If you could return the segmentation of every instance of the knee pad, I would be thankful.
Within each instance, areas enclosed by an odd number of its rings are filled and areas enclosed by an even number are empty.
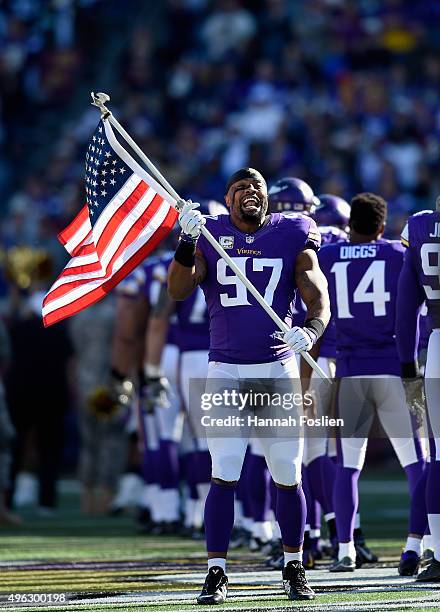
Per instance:
[[[417,462],[419,459],[416,448],[414,439],[391,438],[390,440],[400,463],[402,467],[406,467],[406,466]]]
[[[212,457],[212,477],[229,482],[238,481],[240,477],[243,460],[242,455],[227,455],[219,457]]]
[[[341,456],[338,451],[338,464],[343,467],[359,470],[362,470],[365,461],[367,445],[365,444],[361,445],[351,444],[352,440],[340,439],[341,451]]]
[[[327,454],[327,442],[326,438],[317,438],[308,438],[304,448],[303,463],[306,467],[307,466],[319,457]]]
[[[291,486],[298,485],[301,481],[301,463],[300,459],[296,460],[286,459],[278,457],[271,461],[269,467],[272,477],[276,484],[287,486]]]

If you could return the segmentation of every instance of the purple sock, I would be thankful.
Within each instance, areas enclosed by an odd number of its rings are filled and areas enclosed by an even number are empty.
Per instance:
[[[270,506],[274,514],[275,516],[276,514],[277,492],[277,488],[272,478],[271,477],[269,481],[270,491]]]
[[[409,490],[410,496],[412,497],[414,493],[416,487],[419,480],[422,475],[425,468],[425,461],[418,461],[408,465],[404,469],[408,480]]]
[[[426,506],[428,514],[440,514],[440,496],[439,492],[440,472],[440,461],[436,461],[431,458],[431,461],[428,465],[428,471],[426,487]]]
[[[321,506],[318,500],[314,499],[313,516],[310,523],[310,528],[312,529],[316,529],[316,530],[321,528]]]
[[[277,487],[277,496],[276,517],[280,528],[283,545],[290,547],[301,547],[304,540],[304,530],[307,510],[305,496],[301,484],[295,487],[287,489]]]
[[[239,481],[238,482],[238,486],[240,493],[240,499],[242,503],[242,510],[244,518],[252,518],[252,509],[250,500],[249,489],[247,483],[250,476],[249,471],[249,464],[250,454],[247,450],[245,457]]]
[[[247,482],[248,484],[249,497],[253,520],[259,522],[268,520],[268,513],[270,506],[270,500],[269,481],[270,477],[265,458],[263,457],[251,454],[249,458],[249,465]]]
[[[428,467],[426,466],[421,475],[416,485],[411,497],[409,524],[409,533],[421,535],[423,536],[426,531],[428,524],[426,505],[425,495],[428,472]]]
[[[153,451],[146,449],[142,456],[142,464],[141,466],[142,476],[146,484],[153,484],[157,481],[154,480],[155,471],[154,470],[154,458]]]
[[[197,484],[196,473],[197,475],[196,466],[197,459],[196,456],[196,452],[190,452],[185,455],[184,468],[184,479],[186,482],[189,489],[189,495],[190,499],[197,500],[198,498],[198,494],[196,484]]]
[[[176,442],[169,440],[160,440],[160,444],[158,454],[160,467],[158,476],[159,480],[159,484],[162,489],[177,489],[179,484],[179,472],[178,449]]]
[[[204,519],[207,551],[221,553],[227,552],[234,521],[234,502],[235,486],[225,486],[212,482],[210,488],[205,504]]]
[[[210,454],[208,450],[204,451],[196,451],[196,478],[198,484],[208,483],[211,481],[212,467]]]
[[[314,500],[311,491],[307,471],[305,466],[303,464],[302,469],[302,481],[301,481],[303,493],[305,498],[306,504],[306,524],[310,525],[310,519],[313,519],[313,512]]]
[[[356,469],[343,467],[339,465],[336,468],[336,477],[334,485],[334,509],[336,517],[337,534],[339,542],[345,543],[353,540],[354,525],[355,517],[358,507],[359,498],[358,493],[358,482],[360,471]]]
[[[333,500],[333,491],[335,479],[336,475],[335,476],[336,467],[334,461],[328,456],[322,457],[321,466],[322,473],[323,489],[324,499],[322,505],[325,515],[334,511]]]
[[[322,508],[325,514],[331,511],[326,506],[326,496],[324,491],[323,472],[323,464],[328,457],[324,455],[316,458],[306,467],[310,489],[314,499],[318,501]]]

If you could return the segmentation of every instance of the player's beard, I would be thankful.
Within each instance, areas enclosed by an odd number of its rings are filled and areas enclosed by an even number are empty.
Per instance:
[[[242,220],[248,223],[255,224],[256,226],[260,226],[265,217],[267,211],[268,205],[267,201],[263,201],[260,206],[254,211],[246,211],[240,201],[239,206],[239,215]]]

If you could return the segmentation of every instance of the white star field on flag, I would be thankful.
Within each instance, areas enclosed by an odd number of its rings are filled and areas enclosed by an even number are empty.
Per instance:
[[[88,206],[91,224],[94,225],[102,211],[108,203],[121,188],[130,176],[131,173],[129,168],[118,155],[117,157],[109,144],[102,126],[100,123],[92,138],[87,151],[85,167],[86,168],[85,179],[86,200]]]

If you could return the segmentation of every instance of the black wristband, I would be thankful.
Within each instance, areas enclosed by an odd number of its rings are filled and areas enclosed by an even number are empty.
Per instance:
[[[174,255],[174,259],[184,267],[192,267],[195,265],[195,261],[196,243],[187,242],[182,240],[180,240]]]
[[[401,377],[404,378],[415,378],[420,375],[419,374],[419,370],[417,361],[411,361],[413,362],[401,363]]]
[[[321,337],[324,332],[326,327],[324,323],[320,318],[316,317],[312,317],[312,318],[306,320],[304,324],[304,328],[307,328],[313,331],[318,339]]]

